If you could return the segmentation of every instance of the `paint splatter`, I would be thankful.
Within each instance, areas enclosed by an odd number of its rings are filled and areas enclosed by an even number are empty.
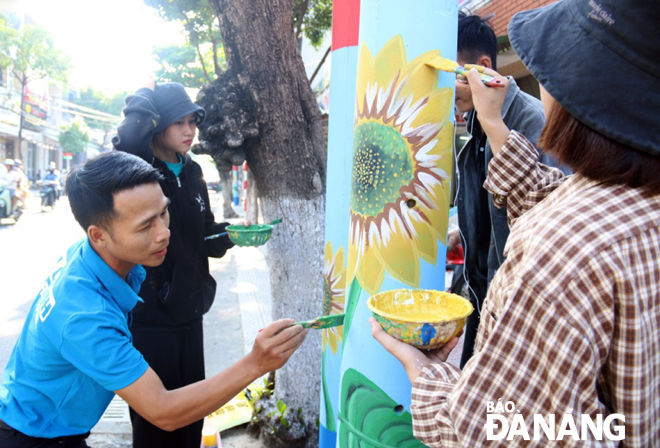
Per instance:
[[[431,325],[427,323],[425,323],[422,328],[421,331],[421,338],[424,345],[429,345],[431,341],[434,337],[436,334],[436,329]]]

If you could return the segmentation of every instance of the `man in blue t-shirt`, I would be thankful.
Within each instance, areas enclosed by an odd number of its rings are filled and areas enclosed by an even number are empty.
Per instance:
[[[199,420],[220,407],[257,378],[282,366],[303,341],[307,332],[299,326],[291,326],[293,319],[283,319],[272,323],[259,334],[251,352],[229,368],[213,377],[180,389],[168,391],[133,345],[130,331],[131,311],[140,299],[137,294],[145,277],[144,266],[158,266],[164,260],[169,240],[169,202],[158,183],[161,177],[158,171],[138,157],[122,152],[110,152],[91,160],[68,176],[66,189],[74,216],[88,235],[85,239],[71,246],[46,280],[27,317],[22,331],[7,364],[0,387],[0,447],[87,447],[85,439],[116,393],[146,419],[165,430],[172,430]]]

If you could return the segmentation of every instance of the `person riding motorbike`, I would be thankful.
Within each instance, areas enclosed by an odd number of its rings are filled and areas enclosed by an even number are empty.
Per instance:
[[[9,205],[6,215],[9,216],[16,210],[16,205],[18,198],[16,194],[21,180],[21,177],[15,165],[15,161],[9,158],[4,160],[5,172],[0,177],[0,182],[5,190],[9,193],[8,205]]]
[[[42,187],[41,192],[42,199],[41,206],[54,208],[56,202],[59,198],[60,194],[60,177],[54,168],[50,168],[48,172],[39,183]]]

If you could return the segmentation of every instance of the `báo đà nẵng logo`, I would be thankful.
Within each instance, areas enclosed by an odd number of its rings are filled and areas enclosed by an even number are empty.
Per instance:
[[[601,414],[596,415],[594,420],[589,414],[574,414],[572,409],[568,409],[566,413],[557,415],[553,414],[544,415],[540,414],[534,414],[532,419],[527,419],[517,410],[514,402],[510,401],[503,402],[500,398],[497,402],[486,401],[487,418],[485,427],[488,441],[521,439],[526,440],[546,440],[559,441],[572,439],[576,441],[601,440],[620,441],[625,440],[625,416],[621,414],[610,414],[605,417]]]

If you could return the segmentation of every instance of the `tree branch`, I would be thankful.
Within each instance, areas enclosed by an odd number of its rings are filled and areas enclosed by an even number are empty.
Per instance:
[[[197,51],[200,61],[204,75],[207,81],[208,84],[212,81],[210,77],[206,68],[202,54],[200,49],[199,44],[196,44],[195,47]]]
[[[310,85],[311,85],[315,77],[324,63],[331,50],[332,46],[330,44],[327,49],[323,57],[320,62],[316,68],[309,81]]]
[[[304,0],[299,6],[296,16],[298,17],[298,21],[296,29],[294,32],[296,37],[297,41],[300,42],[302,35],[302,29],[303,19],[306,13],[308,8],[309,0]]]
[[[217,44],[217,40],[213,35],[213,31],[211,28],[210,35],[213,51],[213,55],[214,69],[216,76],[216,78],[219,77],[222,71],[219,65],[219,62],[217,54],[218,48]]]

